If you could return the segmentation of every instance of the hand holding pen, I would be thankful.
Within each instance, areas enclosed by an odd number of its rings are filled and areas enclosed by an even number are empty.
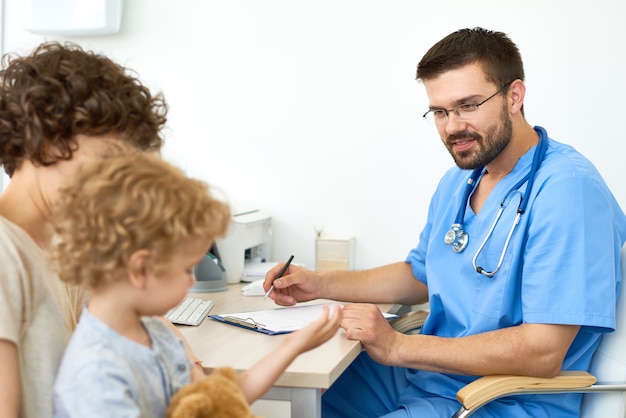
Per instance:
[[[272,284],[268,291],[266,293],[264,297],[264,299],[266,299],[272,291],[274,287],[273,281],[283,276],[287,270],[292,261],[294,257],[292,254],[290,257],[283,267],[280,271],[278,275],[273,279]]]

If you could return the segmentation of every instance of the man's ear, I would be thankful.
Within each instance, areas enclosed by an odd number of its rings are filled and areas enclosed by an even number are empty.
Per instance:
[[[146,285],[149,277],[152,273],[152,261],[153,259],[152,252],[146,249],[140,249],[131,254],[128,265],[129,279],[132,285],[142,290]]]
[[[515,113],[520,112],[524,102],[526,88],[522,80],[516,79],[518,80],[513,81],[509,87],[509,95],[512,101],[510,109],[511,113]]]

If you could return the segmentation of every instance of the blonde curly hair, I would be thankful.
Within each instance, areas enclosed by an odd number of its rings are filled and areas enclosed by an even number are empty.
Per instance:
[[[117,280],[127,268],[130,256],[138,250],[147,249],[154,253],[155,269],[163,265],[176,253],[182,251],[195,240],[212,241],[225,233],[231,218],[227,204],[213,197],[208,185],[204,182],[186,177],[182,171],[154,155],[144,154],[110,156],[86,165],[71,185],[61,190],[59,200],[53,212],[54,241],[51,250],[51,258],[63,281],[92,289],[103,283]]]

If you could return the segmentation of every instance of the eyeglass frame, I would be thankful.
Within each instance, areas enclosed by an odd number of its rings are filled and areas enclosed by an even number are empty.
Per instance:
[[[463,120],[467,120],[467,117],[462,116],[461,112],[465,114],[470,114],[475,112],[484,104],[496,96],[501,93],[511,85],[515,80],[512,80],[504,85],[496,92],[479,103],[462,103],[450,109],[438,108],[430,109],[421,116],[429,122],[428,114],[432,113],[432,122],[436,124],[441,121],[448,120],[450,112],[454,112],[456,116]],[[438,119],[435,112],[445,112],[445,119],[443,118]],[[459,111],[459,108],[465,107],[469,106],[472,110],[467,110]]]

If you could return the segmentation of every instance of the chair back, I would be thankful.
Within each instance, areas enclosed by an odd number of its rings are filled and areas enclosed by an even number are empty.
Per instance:
[[[616,321],[616,331],[604,335],[598,349],[593,358],[590,371],[598,379],[598,383],[607,383],[611,382],[622,383],[626,382],[626,295],[624,289],[626,285],[626,245],[622,248],[620,261],[622,281],[617,304]],[[581,410],[581,418],[593,418],[604,417],[608,418],[621,417],[626,417],[626,394],[622,392],[612,392],[608,393],[590,393],[584,395]]]

